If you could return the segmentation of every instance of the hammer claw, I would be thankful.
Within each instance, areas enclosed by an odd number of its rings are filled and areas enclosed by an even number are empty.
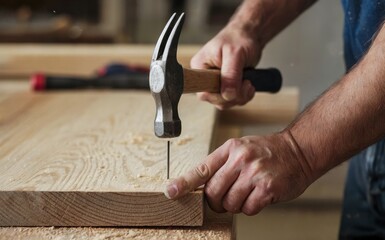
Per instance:
[[[176,50],[176,45],[178,42],[179,36],[181,29],[183,23],[183,21],[181,25],[180,23],[184,18],[184,13],[180,14],[179,18],[178,18],[176,13],[174,13],[170,18],[162,31],[161,35],[160,36],[157,41],[153,54],[152,58],[152,62],[164,59],[164,55],[168,55],[169,48],[172,46],[171,43],[175,44],[175,48]],[[178,27],[179,31],[177,35],[174,35]],[[176,36],[176,40],[172,41]]]
[[[184,13],[182,13],[177,20],[173,25],[173,27],[170,33],[169,34],[167,41],[162,57],[162,61],[170,62],[171,61],[176,61],[177,49],[179,38],[184,21]]]

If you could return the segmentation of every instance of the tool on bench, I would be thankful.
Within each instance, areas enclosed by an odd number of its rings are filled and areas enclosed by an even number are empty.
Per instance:
[[[177,61],[177,50],[179,38],[184,20],[184,13],[177,15],[175,12],[168,21],[157,42],[153,53],[150,71],[149,83],[151,92],[156,104],[156,114],[154,124],[154,131],[156,136],[162,138],[169,138],[178,137],[181,133],[181,122],[178,113],[178,103],[182,93],[205,92],[220,93],[220,70],[203,70],[183,68]],[[243,79],[250,80],[256,91],[269,92],[274,93],[280,90],[282,83],[282,77],[279,70],[273,68],[267,69],[256,69],[250,68],[243,71]],[[169,176],[169,147],[170,145],[168,140],[167,145],[167,176]]]
[[[118,64],[111,64],[99,70],[97,76],[90,77],[66,76],[46,75],[42,73],[38,73],[32,76],[30,80],[32,89],[36,91],[55,90],[63,90],[92,88],[103,89],[101,88],[124,89],[149,89],[148,76],[149,69],[139,66],[131,66],[123,64]]]

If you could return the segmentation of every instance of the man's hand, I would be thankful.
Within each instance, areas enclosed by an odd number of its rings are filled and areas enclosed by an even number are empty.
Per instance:
[[[224,109],[236,105],[244,105],[254,97],[255,90],[249,81],[242,81],[242,75],[244,67],[254,67],[260,59],[262,49],[256,38],[254,37],[255,33],[249,33],[245,30],[239,27],[230,24],[226,27],[215,37],[204,46],[191,60],[191,67],[200,69],[211,68],[221,69],[221,94],[206,93],[198,93],[198,97],[202,100],[210,102],[219,109]]]
[[[205,184],[205,193],[210,207],[215,211],[237,213],[242,212],[248,215],[253,215],[257,213],[266,206],[273,203],[290,200],[300,195],[313,180],[309,166],[299,150],[294,140],[289,132],[282,133],[264,137],[252,136],[229,140],[206,158],[201,164],[191,171],[184,175],[172,181],[167,187],[165,195],[173,200],[184,195],[202,185]]]
[[[243,105],[253,98],[255,90],[248,80],[242,82],[242,73],[244,68],[249,67],[255,67],[260,59],[263,47],[278,33],[292,21],[302,12],[317,0],[287,0],[277,1],[255,0],[244,0],[235,13],[227,25],[192,58],[191,63],[191,67],[204,69],[209,68],[214,68],[221,69],[221,94],[199,93],[198,97],[213,104],[219,109],[224,109],[236,105]]]

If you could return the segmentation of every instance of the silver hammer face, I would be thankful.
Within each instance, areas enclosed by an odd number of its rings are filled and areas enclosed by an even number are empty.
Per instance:
[[[154,124],[154,131],[156,136],[162,138],[170,138],[179,136],[181,133],[181,122],[178,113],[178,104],[183,91],[183,68],[177,61],[177,50],[179,38],[184,20],[184,13],[178,15],[174,13],[167,23],[160,36],[157,42],[153,53],[150,70],[149,81],[150,89],[156,104],[156,114]]]

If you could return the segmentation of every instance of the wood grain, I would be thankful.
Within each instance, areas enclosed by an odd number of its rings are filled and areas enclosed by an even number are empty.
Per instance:
[[[203,224],[203,193],[198,191],[179,201],[166,200],[162,193],[166,178],[166,141],[155,137],[153,133],[153,121],[155,110],[155,104],[150,94],[145,92],[123,91],[98,91],[35,93],[23,91],[16,91],[0,100],[0,226],[7,226],[180,226],[195,226]],[[210,105],[200,102],[194,96],[184,95],[179,106],[183,127],[181,137],[172,141],[171,156],[171,177],[176,177],[192,168],[207,155],[210,146],[212,131],[215,120],[215,111]]]
[[[0,195],[0,201],[2,205],[0,213],[0,226],[109,226],[202,226],[202,206],[198,203],[203,201],[203,195],[199,192],[195,192],[177,201],[171,201],[166,198],[163,193],[139,192],[97,192],[67,191],[2,191]],[[186,218],[186,206],[192,209],[188,211],[190,215]],[[28,218],[27,222],[24,218]]]
[[[211,70],[195,69],[183,68],[184,84],[183,88],[184,86],[183,92],[185,93],[208,92],[215,93],[219,93],[220,89],[220,71],[218,70]]]

